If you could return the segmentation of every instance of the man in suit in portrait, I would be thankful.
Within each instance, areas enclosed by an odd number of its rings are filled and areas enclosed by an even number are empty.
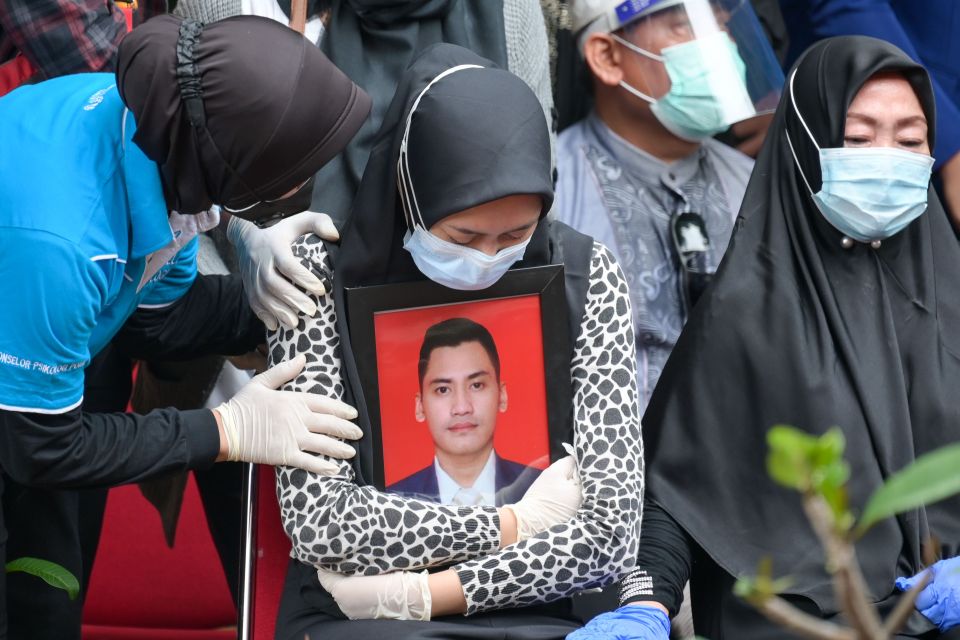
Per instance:
[[[452,318],[433,325],[427,329],[421,346],[418,365],[419,389],[415,401],[415,417],[418,422],[426,422],[434,443],[435,457],[430,465],[387,487],[389,491],[445,504],[487,505],[496,506],[517,502],[539,473],[539,469],[502,458],[494,449],[494,436],[498,414],[507,411],[508,398],[506,384],[502,381],[499,355],[491,334],[484,326],[465,318]]]

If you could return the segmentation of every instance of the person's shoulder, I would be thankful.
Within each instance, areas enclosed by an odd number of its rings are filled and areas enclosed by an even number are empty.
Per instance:
[[[495,452],[497,462],[500,468],[500,470],[508,472],[510,477],[514,478],[518,477],[525,472],[529,470],[533,470],[538,473],[540,470],[522,463],[510,460],[501,456]]]
[[[730,146],[713,138],[709,138],[701,143],[708,155],[721,160],[725,164],[748,172],[752,171],[755,162],[753,158]]]
[[[116,175],[121,156],[121,117],[123,106],[112,74],[92,73],[57,78],[15,90],[0,101],[0,224],[40,229],[67,237],[77,238],[88,228],[91,218],[104,208],[105,197],[123,192],[104,188]]]
[[[572,154],[582,143],[585,135],[586,117],[570,125],[562,130],[557,137],[557,149],[558,155],[562,152],[565,154]]]
[[[431,464],[419,470],[392,484],[387,487],[389,491],[401,493],[419,493],[425,491],[424,486],[430,483],[431,476],[436,474],[433,464]]]
[[[77,145],[76,136],[90,131],[92,136],[98,126],[115,126],[119,131],[120,125],[119,114],[123,111],[124,105],[118,91],[114,73],[78,73],[54,78],[32,85],[24,86],[6,96],[2,106],[12,109],[29,109],[33,122],[39,122],[46,118],[55,120],[54,124],[73,128],[74,135],[65,139],[53,138],[65,145]]]
[[[291,250],[296,257],[300,259],[302,263],[309,268],[321,268],[332,274],[334,267],[331,253],[324,240],[314,233],[308,233],[294,241],[291,246]]]
[[[613,252],[604,244],[594,239],[591,254],[592,259],[591,261],[594,266],[592,270],[592,279],[598,277],[606,277],[606,273],[615,271],[616,277],[621,278],[619,264]]]
[[[593,146],[593,135],[588,126],[588,117],[567,127],[558,135],[556,149],[557,179],[553,213],[556,218],[569,223],[576,228],[588,229],[595,232],[604,233],[609,224],[606,220],[606,208],[604,204],[598,182],[590,177],[593,173],[588,154],[588,149]]]
[[[614,253],[606,245],[594,240],[592,250],[591,263],[589,281],[589,291],[607,303],[611,300],[610,294],[615,293],[622,298],[629,298],[629,285]],[[620,309],[620,303],[617,303],[617,308]],[[624,314],[629,315],[628,309]]]
[[[541,469],[503,458],[495,451],[497,470],[496,482],[498,498],[496,503],[500,505],[518,501],[542,471]]]
[[[74,94],[85,95],[85,91],[89,89],[95,91],[102,89],[106,90],[115,87],[116,79],[115,74],[106,72],[93,72],[91,73],[80,73],[64,75],[49,79],[33,84],[23,85],[8,95],[12,96],[20,94],[31,94],[34,98],[38,96],[61,95],[70,95]]]
[[[617,261],[612,251],[604,244],[598,241],[591,236],[580,232],[561,220],[552,220],[554,238],[560,243],[563,248],[564,253],[575,252],[589,255],[591,280],[604,277],[605,272],[615,271],[618,278],[622,278]]]

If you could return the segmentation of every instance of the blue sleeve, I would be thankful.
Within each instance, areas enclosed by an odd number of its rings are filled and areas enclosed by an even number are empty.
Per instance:
[[[865,35],[885,40],[897,46],[919,64],[924,62],[888,0],[811,0],[808,8],[814,40],[840,35]],[[933,152],[937,169],[960,150],[960,106],[953,103],[949,96],[935,79],[933,79],[937,113],[935,148]]]
[[[145,288],[143,294],[137,303],[139,307],[158,307],[168,305],[180,299],[190,288],[197,276],[197,257],[199,242],[198,238],[194,237],[164,265]]]
[[[7,228],[0,238],[0,286],[4,302],[0,307],[0,409],[45,413],[62,413],[80,405],[83,393],[84,369],[90,358],[88,343],[107,288],[107,277],[97,264],[83,256],[71,245],[48,233]]]

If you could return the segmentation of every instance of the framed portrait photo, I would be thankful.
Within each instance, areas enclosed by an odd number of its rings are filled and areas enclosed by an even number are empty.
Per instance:
[[[568,317],[562,265],[511,270],[493,286],[481,291],[455,291],[428,281],[346,289],[351,339],[372,432],[374,484],[380,489],[410,497],[447,504],[500,505],[516,502],[551,460],[564,456],[562,446],[571,436],[571,391]]]

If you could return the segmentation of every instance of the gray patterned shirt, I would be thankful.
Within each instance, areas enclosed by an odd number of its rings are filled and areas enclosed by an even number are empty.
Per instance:
[[[564,130],[558,138],[558,180],[556,198],[552,212],[557,218],[609,247],[619,262],[630,287],[637,349],[637,371],[641,410],[646,405],[686,319],[679,262],[670,232],[672,215],[686,208],[702,215],[710,242],[706,266],[715,270],[726,248],[753,164],[749,157],[712,139],[705,141],[694,154],[669,165],[620,138],[592,112],[586,119]]]

